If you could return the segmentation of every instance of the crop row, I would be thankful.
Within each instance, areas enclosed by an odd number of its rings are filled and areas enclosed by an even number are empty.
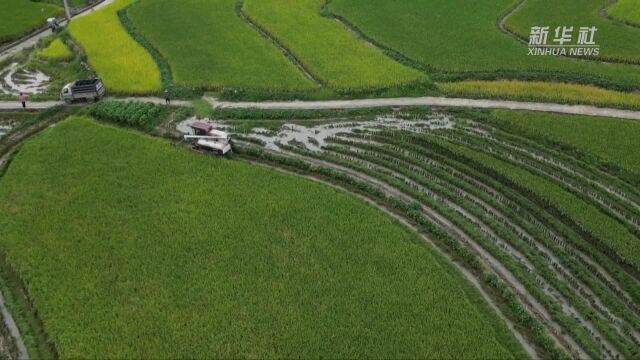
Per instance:
[[[315,165],[297,158],[279,155],[252,147],[238,149],[241,156],[246,156],[273,164],[305,173],[312,173],[372,198],[406,217],[419,227],[436,245],[452,256],[454,260],[462,264],[479,278],[484,286],[488,286],[489,290],[498,298],[497,304],[518,324],[518,328],[528,334],[532,341],[553,358],[566,358],[565,354],[557,348],[553,341],[548,335],[544,327],[530,313],[521,303],[518,296],[513,293],[511,289],[483,266],[477,255],[461,242],[451,235],[441,227],[426,217],[417,204],[412,204],[388,195],[376,187],[331,168]]]
[[[475,217],[481,219],[486,224],[490,224],[495,231],[499,233],[499,238],[508,239],[511,245],[515,245],[522,254],[529,250],[522,247],[522,241],[511,233],[502,228],[493,221],[484,217],[482,211],[474,211],[473,206],[469,206],[467,202],[463,201],[457,204],[462,207],[467,211],[472,212]],[[544,277],[555,283],[555,287],[562,290],[564,296],[571,297],[572,304],[576,304],[582,307],[582,313],[588,313],[592,310],[586,308],[585,304],[581,304],[580,299],[574,295],[568,293],[555,279],[555,275],[549,272],[547,265],[538,261],[536,265],[538,268],[547,271]],[[403,172],[403,168],[396,168],[391,165],[398,157],[397,155],[393,158],[384,158],[377,161],[378,165],[385,165],[397,172]],[[410,177],[418,172],[415,167],[403,173],[403,175]],[[450,200],[459,199],[459,195],[450,193],[446,195]],[[422,182],[421,185],[429,186],[435,183],[430,180],[427,182]],[[355,144],[351,143],[351,147],[362,147],[362,144]],[[529,260],[535,262],[537,258],[531,258],[529,253]],[[543,288],[547,288],[546,284],[540,284]],[[377,160],[369,158],[368,160],[375,162]],[[608,327],[606,324],[600,326]],[[334,148],[330,150],[336,151]],[[357,156],[363,156],[361,154]]]

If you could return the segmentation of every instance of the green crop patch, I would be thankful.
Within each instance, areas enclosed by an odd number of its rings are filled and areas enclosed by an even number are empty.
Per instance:
[[[380,51],[369,46],[337,21],[321,16],[321,12],[327,0],[245,0],[243,9],[250,18],[276,38],[315,76],[331,88],[342,91],[359,91],[404,85],[427,81],[426,75],[395,62]]]
[[[36,55],[40,58],[47,60],[56,61],[67,61],[73,59],[73,53],[65,43],[61,39],[57,38],[50,43],[47,47],[37,52]]]
[[[147,39],[169,62],[176,84],[187,87],[196,87],[213,90],[225,87],[290,91],[310,90],[318,87],[313,81],[305,77],[301,71],[294,66],[279,49],[253,29],[236,14],[237,0],[187,0],[183,1],[163,0],[141,0],[128,10],[127,15],[135,25],[137,31]]]
[[[135,42],[120,23],[117,12],[131,4],[136,0],[116,0],[114,3],[95,13],[72,21],[69,28],[72,36],[86,51],[90,64],[97,72],[104,82],[109,92],[124,94],[147,94],[161,91],[161,78],[158,66],[142,46]]]
[[[602,158],[635,173],[640,180],[640,153],[637,148],[638,140],[640,136],[640,123],[635,121],[616,119],[540,113],[500,111],[494,111],[494,118],[503,123],[514,126],[532,136],[537,137],[542,136],[551,140],[573,146],[595,156]]]
[[[27,0],[0,0],[0,43],[11,41],[16,39],[44,25],[47,18],[59,16],[63,13],[63,9],[50,3]]]
[[[21,276],[60,358],[239,358],[403,357],[426,358],[518,358],[527,357],[515,339],[471,284],[445,260],[391,218],[353,196],[327,186],[241,162],[200,156],[160,140],[79,117],[60,123],[23,146],[0,182],[0,245],[13,269]]]
[[[615,19],[630,23],[635,25],[640,26],[640,0],[618,0],[609,10],[608,14]]]
[[[622,64],[602,64],[579,59],[548,56],[528,56],[528,46],[513,36],[501,32],[497,25],[499,19],[516,2],[512,0],[480,1],[454,0],[421,1],[350,0],[333,0],[328,7],[330,11],[347,20],[369,37],[413,61],[420,63],[445,77],[458,73],[457,77],[509,78],[555,80],[593,84],[605,84],[622,89],[638,89],[640,82],[640,67]],[[568,6],[574,2],[566,1],[561,3],[554,2],[552,8]],[[619,47],[629,43],[620,41]]]
[[[600,12],[604,4],[602,0],[568,0],[564,1],[542,0],[527,0],[522,7],[508,19],[507,26],[519,36],[528,40],[532,27],[541,25],[548,26],[550,31],[548,40],[550,44],[555,44],[552,39],[555,38],[555,29],[568,27],[573,30],[567,33],[573,38],[571,43],[575,44],[579,36],[580,27],[595,27],[597,31],[594,36],[594,43],[599,46],[599,55],[594,57],[603,60],[640,64],[640,29],[613,22],[601,16]],[[639,7],[636,12],[640,12]]]

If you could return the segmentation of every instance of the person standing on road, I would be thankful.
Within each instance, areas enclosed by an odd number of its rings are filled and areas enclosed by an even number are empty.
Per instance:
[[[26,94],[22,93],[20,93],[20,95],[19,99],[22,105],[22,108],[25,109],[26,109],[26,103],[28,99],[28,96]]]
[[[164,90],[165,103],[166,105],[170,105],[171,97],[171,93],[169,89],[168,88]]]

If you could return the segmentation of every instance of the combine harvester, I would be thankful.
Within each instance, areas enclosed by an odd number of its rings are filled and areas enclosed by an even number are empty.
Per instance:
[[[232,151],[231,144],[231,139],[228,133],[218,130],[214,130],[212,125],[199,122],[197,122],[190,125],[193,133],[188,135],[184,135],[184,139],[188,141],[196,141],[192,148],[195,151],[203,153],[214,153],[220,155],[226,155]]]

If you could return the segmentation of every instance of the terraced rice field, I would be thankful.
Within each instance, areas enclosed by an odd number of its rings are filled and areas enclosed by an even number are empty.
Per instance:
[[[130,36],[120,22],[117,13],[137,0],[116,0],[114,3],[95,13],[72,21],[69,27],[70,32],[73,37],[85,51],[91,66],[103,80],[109,92],[123,95],[155,93],[161,91],[161,76],[158,66],[149,53]]]
[[[44,25],[47,18],[61,15],[64,12],[62,8],[46,2],[37,2],[29,0],[0,0],[0,9],[3,9],[0,13],[0,43],[8,42],[19,38]]]
[[[592,163],[599,163],[598,158],[605,161],[609,168],[617,167],[633,173],[640,179],[640,152],[634,150],[640,136],[640,127],[637,122],[621,120],[611,122],[612,119],[551,114],[501,111],[495,111],[494,118],[504,126],[512,126],[517,131],[524,132],[528,136],[546,141],[550,141],[565,147],[565,151],[571,151],[575,156],[579,156]]]
[[[502,311],[523,326],[515,328],[536,348],[539,357],[558,358],[565,354],[580,358],[639,357],[640,327],[640,260],[640,194],[636,185],[640,176],[619,173],[616,169],[603,164],[625,148],[627,152],[634,152],[635,144],[623,140],[640,131],[638,122],[523,113],[457,111],[452,113],[424,115],[410,112],[378,117],[375,121],[303,127],[288,124],[280,131],[255,130],[238,138],[243,141],[237,151],[244,157],[299,171],[310,176],[326,178],[360,193],[404,216],[430,237],[434,244],[450,254],[487,286],[499,289],[494,301],[510,304]],[[629,132],[608,151],[604,142],[588,142],[598,130],[612,143],[614,135]],[[590,156],[579,156],[567,151],[569,143]],[[579,131],[592,125],[588,132]]]
[[[436,80],[473,77],[487,79],[501,78],[550,80],[602,85],[623,89],[637,89],[640,82],[640,67],[621,64],[604,64],[576,59],[541,56],[528,56],[527,45],[511,35],[501,32],[497,24],[501,18],[516,2],[512,0],[484,1],[450,0],[424,1],[347,0],[333,0],[329,5],[330,11],[346,20],[380,45],[396,52],[428,70]],[[622,54],[626,45],[634,49],[638,41],[617,41],[601,34],[607,44]],[[583,0],[554,2],[548,9],[578,9]],[[593,19],[592,13],[588,12],[579,18],[581,24],[590,24]],[[635,29],[620,31],[625,34],[635,34]]]
[[[141,0],[127,11],[127,15],[135,25],[137,31],[147,39],[159,51],[169,64],[176,84],[186,87],[196,87],[208,89],[219,89],[223,87],[257,89],[269,89],[277,91],[299,91],[316,89],[318,86],[304,75],[276,46],[262,36],[236,14],[237,0],[189,0],[183,1],[161,0]]]
[[[344,192],[303,179],[237,161],[210,158],[188,152],[162,140],[100,124],[84,118],[73,118],[52,127],[24,146],[0,181],[0,245],[8,262],[24,280],[29,295],[60,358],[99,357],[127,358],[224,357],[319,357],[524,358],[527,354],[473,285],[438,253],[387,215]]]
[[[248,17],[271,34],[298,59],[309,72],[330,88],[342,91],[360,91],[404,85],[427,81],[426,75],[395,62],[380,51],[369,46],[341,24],[329,18],[320,16],[327,0],[245,0],[243,9]]]
[[[640,37],[640,29],[613,22],[606,18],[601,16],[600,12],[607,2],[602,0],[573,0],[569,1],[537,0],[527,0],[521,8],[508,18],[507,27],[522,38],[528,41],[531,27],[543,24],[553,30],[559,26],[573,26],[573,44],[575,44],[578,36],[579,28],[583,26],[595,26],[598,30],[594,41],[600,46],[600,55],[595,58],[602,60],[640,64],[640,41],[636,40]],[[550,32],[550,37],[556,34]]]
[[[617,0],[608,10],[608,15],[615,19],[630,23],[635,25],[640,26],[640,1],[636,0]]]

